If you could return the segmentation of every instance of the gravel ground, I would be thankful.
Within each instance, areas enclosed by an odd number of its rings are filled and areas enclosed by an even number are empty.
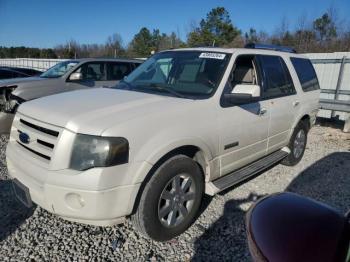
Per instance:
[[[250,261],[249,255],[246,244],[244,221],[245,213],[254,200],[266,194],[283,191],[291,191],[311,197],[329,204],[344,212],[350,208],[350,193],[349,189],[350,179],[350,134],[344,134],[338,129],[316,126],[310,133],[306,152],[302,161],[294,167],[277,166],[245,184],[227,191],[212,198],[206,197],[203,206],[203,211],[196,223],[185,233],[176,239],[166,243],[158,243],[146,239],[136,232],[128,221],[123,225],[105,228],[81,225],[65,221],[37,207],[33,210],[25,210],[15,199],[10,190],[10,183],[8,179],[4,154],[7,138],[0,136],[0,256],[2,261],[80,261],[84,260],[91,261],[123,261],[127,260],[142,261],[225,261]]]

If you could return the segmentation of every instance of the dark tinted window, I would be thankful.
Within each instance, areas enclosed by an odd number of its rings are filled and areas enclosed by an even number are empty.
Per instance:
[[[26,74],[24,74],[20,73],[22,72],[13,71],[13,78],[28,77],[30,76]]]
[[[120,80],[124,78],[126,76],[132,71],[131,64],[127,63],[108,63],[107,72],[108,70],[107,79],[108,80]]]
[[[105,63],[103,62],[92,62],[90,63],[86,63],[81,66],[77,71],[77,72],[81,72],[83,76],[83,80],[102,81],[106,79],[105,67]]]
[[[134,68],[135,69],[142,64],[140,63],[135,63],[133,64]]]
[[[6,79],[13,78],[13,73],[11,71],[7,70],[1,70],[0,68],[0,79]]]
[[[290,75],[287,67],[284,61],[280,57],[276,56],[260,56],[260,61],[262,69],[264,73],[264,83],[265,81],[264,89],[264,93],[263,98],[273,98],[283,96],[291,95],[296,93],[292,79]]]
[[[320,88],[319,85],[316,73],[312,64],[309,59],[297,58],[291,58],[291,61],[295,69],[302,87],[303,91],[307,92],[308,91],[316,90]]]

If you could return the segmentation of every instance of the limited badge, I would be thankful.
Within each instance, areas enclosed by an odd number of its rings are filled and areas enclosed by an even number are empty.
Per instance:
[[[218,53],[201,53],[199,57],[199,58],[214,59],[223,60],[226,56],[226,54]]]

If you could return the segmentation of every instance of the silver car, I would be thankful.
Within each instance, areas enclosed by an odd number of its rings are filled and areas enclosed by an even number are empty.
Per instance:
[[[57,64],[37,77],[10,79],[12,80],[0,81],[0,134],[9,133],[15,112],[19,104],[31,100],[41,97],[74,90],[98,87],[110,87],[114,86],[144,61],[139,60],[130,59],[79,59],[75,60],[68,60]]]

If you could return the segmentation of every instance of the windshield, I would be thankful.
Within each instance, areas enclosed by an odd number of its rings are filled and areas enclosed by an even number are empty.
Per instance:
[[[62,76],[67,72],[73,67],[79,63],[78,61],[66,61],[59,63],[49,69],[40,75],[40,77],[47,78],[57,78]]]
[[[231,55],[223,53],[194,51],[168,51],[154,55],[136,69],[123,81],[116,88],[145,92],[160,93],[173,96],[196,99],[202,99],[207,98],[214,94],[219,84],[224,73]]]

